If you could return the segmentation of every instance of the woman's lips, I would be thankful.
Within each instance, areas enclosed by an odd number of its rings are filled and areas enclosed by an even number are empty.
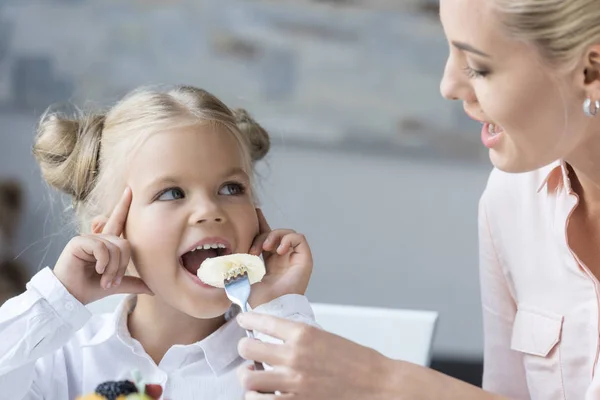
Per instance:
[[[465,108],[465,112],[469,118],[482,124],[481,139],[483,144],[489,149],[491,149],[497,145],[501,139],[503,131],[502,127],[496,124],[491,122],[487,122],[481,119],[475,117],[469,112]]]
[[[502,128],[497,125],[488,123],[484,123],[482,128],[481,135],[481,139],[483,144],[489,149],[494,148],[499,142],[501,140],[503,131]]]

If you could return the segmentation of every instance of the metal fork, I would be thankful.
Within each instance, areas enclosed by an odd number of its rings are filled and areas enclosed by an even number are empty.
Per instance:
[[[227,296],[232,302],[240,307],[242,312],[248,312],[248,301],[251,291],[251,287],[246,267],[241,267],[229,272],[225,277],[224,281],[224,285]],[[264,370],[264,367],[262,363],[254,361],[255,370]],[[252,331],[246,329],[246,333],[249,338],[254,339],[254,335]]]

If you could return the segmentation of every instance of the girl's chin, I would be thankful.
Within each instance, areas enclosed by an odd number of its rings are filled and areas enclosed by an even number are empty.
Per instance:
[[[179,288],[173,291],[177,296],[171,299],[170,303],[174,305],[179,305],[178,309],[188,315],[200,319],[213,319],[223,316],[230,308],[232,303],[227,297],[223,289],[220,290],[222,292],[193,289],[187,288]]]
[[[198,319],[207,320],[222,319],[229,310],[230,306],[225,307],[217,306],[207,308],[203,307],[186,307],[186,309],[182,309],[181,311],[193,318]]]

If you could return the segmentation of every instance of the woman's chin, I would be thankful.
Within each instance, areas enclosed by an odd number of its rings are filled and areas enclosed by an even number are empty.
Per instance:
[[[556,158],[538,157],[521,152],[512,151],[512,149],[498,148],[500,149],[491,149],[489,152],[489,158],[494,167],[501,171],[508,173],[525,173],[537,170],[557,160]]]
[[[527,171],[519,160],[512,157],[508,157],[499,152],[495,150],[490,150],[489,154],[490,160],[493,166],[499,170],[508,173],[519,173]]]

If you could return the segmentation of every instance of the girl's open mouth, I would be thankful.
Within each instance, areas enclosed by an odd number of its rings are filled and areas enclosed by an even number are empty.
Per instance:
[[[193,249],[183,254],[180,258],[180,263],[187,271],[196,276],[199,268],[206,259],[231,254],[231,251],[225,243],[218,243],[208,243],[200,244]]]

